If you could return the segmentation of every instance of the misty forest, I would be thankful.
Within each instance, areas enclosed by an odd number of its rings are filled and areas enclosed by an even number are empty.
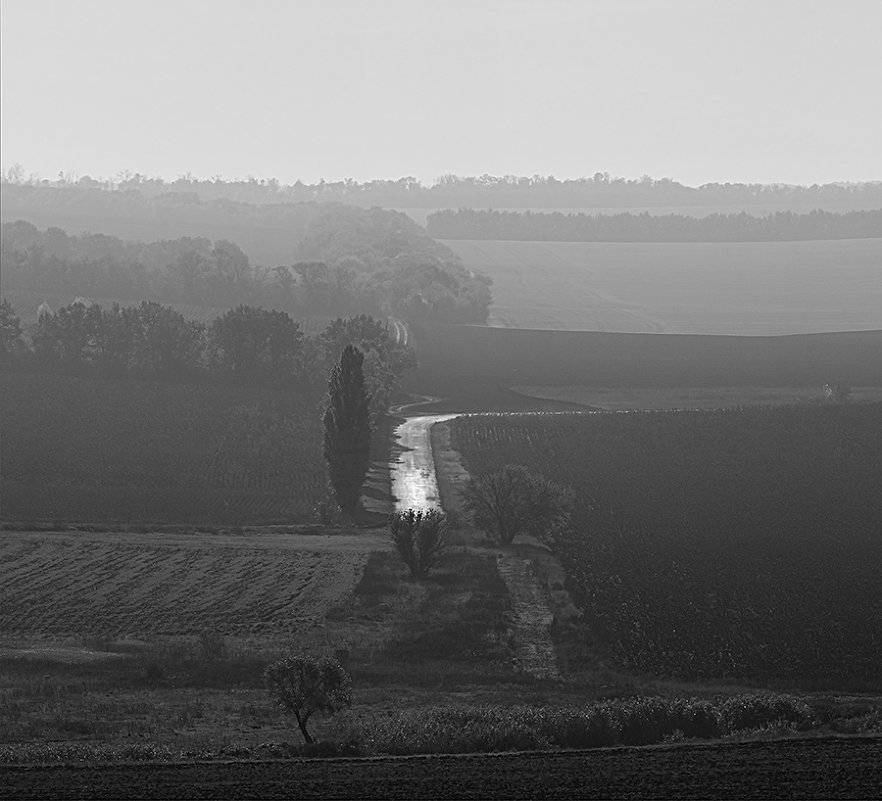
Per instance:
[[[291,798],[872,797],[882,786],[882,187],[870,164],[860,181],[726,182],[622,177],[588,168],[601,159],[580,153],[569,175],[445,173],[438,177],[296,179],[280,162],[277,179],[133,173],[142,152],[131,148],[126,169],[85,175],[74,152],[53,178],[7,161],[0,187],[0,779],[9,798]]]

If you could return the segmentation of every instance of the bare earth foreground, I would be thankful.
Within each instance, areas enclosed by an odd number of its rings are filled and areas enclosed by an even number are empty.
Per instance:
[[[877,798],[882,784],[882,738],[836,739],[822,739],[614,749],[582,752],[417,757],[350,760],[87,766],[0,767],[0,786],[6,796],[23,799],[128,798],[238,799],[243,798],[459,798],[554,799],[591,798],[653,798],[782,799]]]

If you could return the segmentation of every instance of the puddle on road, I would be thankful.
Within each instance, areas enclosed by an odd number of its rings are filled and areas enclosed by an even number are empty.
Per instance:
[[[391,466],[392,493],[395,498],[395,509],[400,512],[410,508],[427,510],[441,507],[430,436],[432,427],[435,423],[451,420],[461,415],[452,413],[446,414],[417,416],[408,418],[394,430],[401,450],[396,461]]]

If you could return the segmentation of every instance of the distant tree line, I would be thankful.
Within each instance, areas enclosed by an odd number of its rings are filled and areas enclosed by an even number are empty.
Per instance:
[[[310,337],[303,333],[299,324],[286,313],[241,305],[228,311],[207,325],[187,319],[174,309],[149,300],[127,308],[115,304],[110,308],[79,302],[40,315],[38,321],[26,331],[12,305],[4,298],[0,306],[0,363],[2,367],[99,377],[181,381],[215,381],[231,384],[288,388],[317,388],[325,385],[329,372],[347,346],[354,345],[364,354],[365,384],[372,398],[371,415],[375,422],[383,415],[403,373],[417,366],[412,348],[391,341],[384,323],[365,315],[336,319],[319,335]]]
[[[735,214],[713,214],[699,218],[675,214],[661,215],[623,213],[610,215],[547,213],[461,209],[439,211],[427,216],[427,232],[437,239],[467,239],[602,242],[727,242],[817,240],[882,237],[882,209],[839,213],[816,210],[802,215],[783,210],[766,216],[754,216],[744,212]]]
[[[410,176],[361,182],[350,179],[328,182],[282,184],[278,180],[249,177],[244,180],[200,179],[188,174],[173,181],[127,172],[106,180],[60,174],[52,181],[26,175],[22,167],[14,166],[3,174],[4,185],[14,187],[61,187],[155,197],[172,194],[195,201],[231,201],[257,205],[315,201],[324,202],[334,201],[363,206],[434,208],[481,206],[521,208],[653,206],[779,205],[784,204],[845,206],[851,203],[882,203],[882,181],[849,184],[835,183],[807,186],[747,183],[709,183],[697,187],[687,186],[668,178],[655,179],[648,176],[632,179],[611,176],[603,171],[590,176],[560,180],[550,175],[459,176],[448,174],[427,185]]]
[[[490,299],[488,280],[468,273],[453,252],[432,240],[411,219],[397,213],[329,206],[310,223],[299,246],[297,261],[271,268],[254,267],[243,250],[231,241],[189,237],[147,244],[128,242],[102,234],[73,236],[56,227],[43,231],[23,220],[3,224],[0,252],[4,289],[118,299],[219,306],[245,304],[273,308],[297,315],[350,315],[360,313],[378,316],[417,317],[447,322],[485,322]]]

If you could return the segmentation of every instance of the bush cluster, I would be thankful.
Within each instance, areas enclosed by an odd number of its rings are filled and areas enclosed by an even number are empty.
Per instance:
[[[399,555],[410,570],[413,579],[420,581],[426,578],[431,567],[436,564],[446,547],[446,538],[448,527],[446,515],[438,509],[420,510],[409,509],[395,513],[391,516],[389,525],[392,542]]]
[[[32,744],[0,747],[0,764],[70,762],[171,761],[196,758],[205,760],[237,758],[264,759],[349,757],[382,754],[391,755],[492,752],[565,748],[582,749],[626,745],[643,745],[675,739],[708,739],[785,724],[787,728],[806,729],[817,723],[808,705],[793,696],[774,693],[744,694],[714,702],[705,699],[645,697],[604,701],[580,708],[540,706],[499,706],[489,705],[400,710],[383,716],[340,713],[326,741],[309,743],[267,742],[256,746],[236,745],[213,750],[174,752],[168,748],[147,743],[105,747],[91,744]],[[853,729],[863,732],[879,732],[879,708],[874,709],[854,721]]]
[[[672,739],[707,739],[783,723],[799,729],[809,728],[813,721],[811,711],[805,703],[791,696],[771,693],[737,696],[718,703],[703,699],[646,697],[601,702],[581,708],[518,706],[511,707],[493,706],[442,707],[394,712],[383,718],[340,718],[337,731],[348,741],[360,743],[364,753],[401,755],[410,754],[485,752],[558,748],[592,748],[619,745],[646,745]]]

